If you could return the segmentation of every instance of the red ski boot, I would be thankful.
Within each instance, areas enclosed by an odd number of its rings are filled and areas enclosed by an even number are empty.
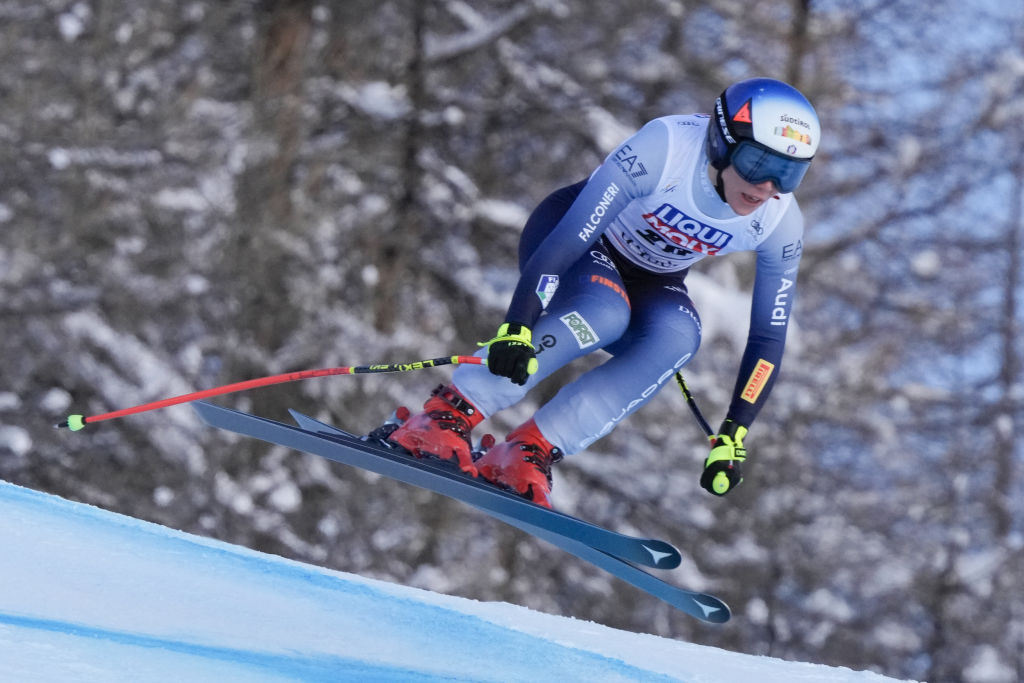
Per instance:
[[[445,460],[454,458],[462,471],[475,477],[477,472],[471,453],[470,430],[484,419],[480,412],[452,386],[441,385],[432,392],[432,397],[425,402],[423,412],[413,415],[386,438],[390,441],[397,443],[417,457],[433,456]]]
[[[483,478],[500,487],[510,489],[522,496],[544,507],[551,508],[550,493],[552,484],[551,465],[562,459],[562,450],[547,442],[532,419],[511,432],[503,443],[495,445],[476,461],[476,467]]]

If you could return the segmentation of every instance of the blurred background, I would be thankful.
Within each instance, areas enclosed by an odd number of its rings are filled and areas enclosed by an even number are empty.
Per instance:
[[[598,3],[581,0],[262,0],[2,0],[0,15],[0,478],[136,517],[326,567],[481,600],[501,600],[621,628],[747,652],[928,680],[1000,683],[1024,680],[1024,468],[1015,436],[1024,418],[1021,360],[1024,139],[1024,6],[1017,0],[760,0],[636,0]],[[726,84],[752,76],[780,77],[806,92],[823,119],[823,146],[798,195],[808,223],[794,325],[780,382],[750,436],[746,484],[724,500],[697,487],[706,442],[672,386],[605,439],[558,465],[553,496],[560,509],[613,528],[672,540],[687,557],[667,580],[718,593],[735,608],[730,625],[710,629],[576,559],[454,502],[303,454],[217,433],[180,406],[73,433],[51,429],[69,413],[96,414],[217,385],[293,370],[471,353],[500,324],[516,277],[514,253],[524,217],[549,191],[583,178],[621,141],[649,119],[672,113],[708,112]],[[399,375],[327,378],[250,392],[217,402],[283,420],[289,407],[364,433],[402,403],[416,409],[450,369]],[[723,417],[746,333],[753,260],[740,256],[701,264],[689,281],[706,326],[703,347],[686,375],[713,425]],[[597,357],[560,371],[523,404],[481,426],[500,437]]]

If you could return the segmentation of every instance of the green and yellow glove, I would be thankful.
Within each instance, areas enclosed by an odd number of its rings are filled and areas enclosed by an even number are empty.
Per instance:
[[[537,371],[538,363],[532,343],[532,332],[527,326],[516,323],[504,323],[499,327],[496,337],[478,345],[488,347],[487,367],[493,374],[509,378],[513,383],[524,385],[530,376]]]
[[[743,480],[741,465],[746,460],[746,450],[741,442],[749,429],[727,418],[722,424],[717,435],[711,438],[712,447],[709,455],[705,462],[700,482],[701,486],[714,495],[723,496],[739,485]]]

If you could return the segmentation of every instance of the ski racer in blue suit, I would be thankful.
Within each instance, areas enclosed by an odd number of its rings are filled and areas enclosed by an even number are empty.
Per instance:
[[[524,229],[519,248],[520,277],[505,318],[495,337],[483,345],[487,367],[464,365],[455,371],[451,385],[438,387],[421,412],[408,418],[389,438],[416,455],[453,459],[465,470],[550,508],[551,465],[563,456],[586,448],[651,399],[695,354],[701,341],[701,321],[684,283],[688,269],[704,259],[746,250],[757,253],[749,333],[730,405],[704,465],[700,484],[712,494],[724,495],[742,482],[741,465],[747,456],[742,442],[778,377],[794,299],[804,226],[802,215],[792,194],[803,178],[819,144],[821,129],[814,109],[799,91],[777,80],[758,78],[732,84],[716,101],[712,115],[673,115],[653,120],[611,152],[588,179],[553,192],[534,210]],[[470,430],[487,417],[518,402],[537,383],[571,361],[600,349],[612,357],[565,386],[529,420],[474,462],[470,450]]]

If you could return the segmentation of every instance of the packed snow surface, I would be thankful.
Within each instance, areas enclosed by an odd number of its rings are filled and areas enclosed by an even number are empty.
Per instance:
[[[890,679],[872,673],[744,655],[546,614],[507,604],[477,602],[323,569],[184,533],[0,481],[0,681],[408,681],[446,679],[482,681],[622,681],[879,683]]]

